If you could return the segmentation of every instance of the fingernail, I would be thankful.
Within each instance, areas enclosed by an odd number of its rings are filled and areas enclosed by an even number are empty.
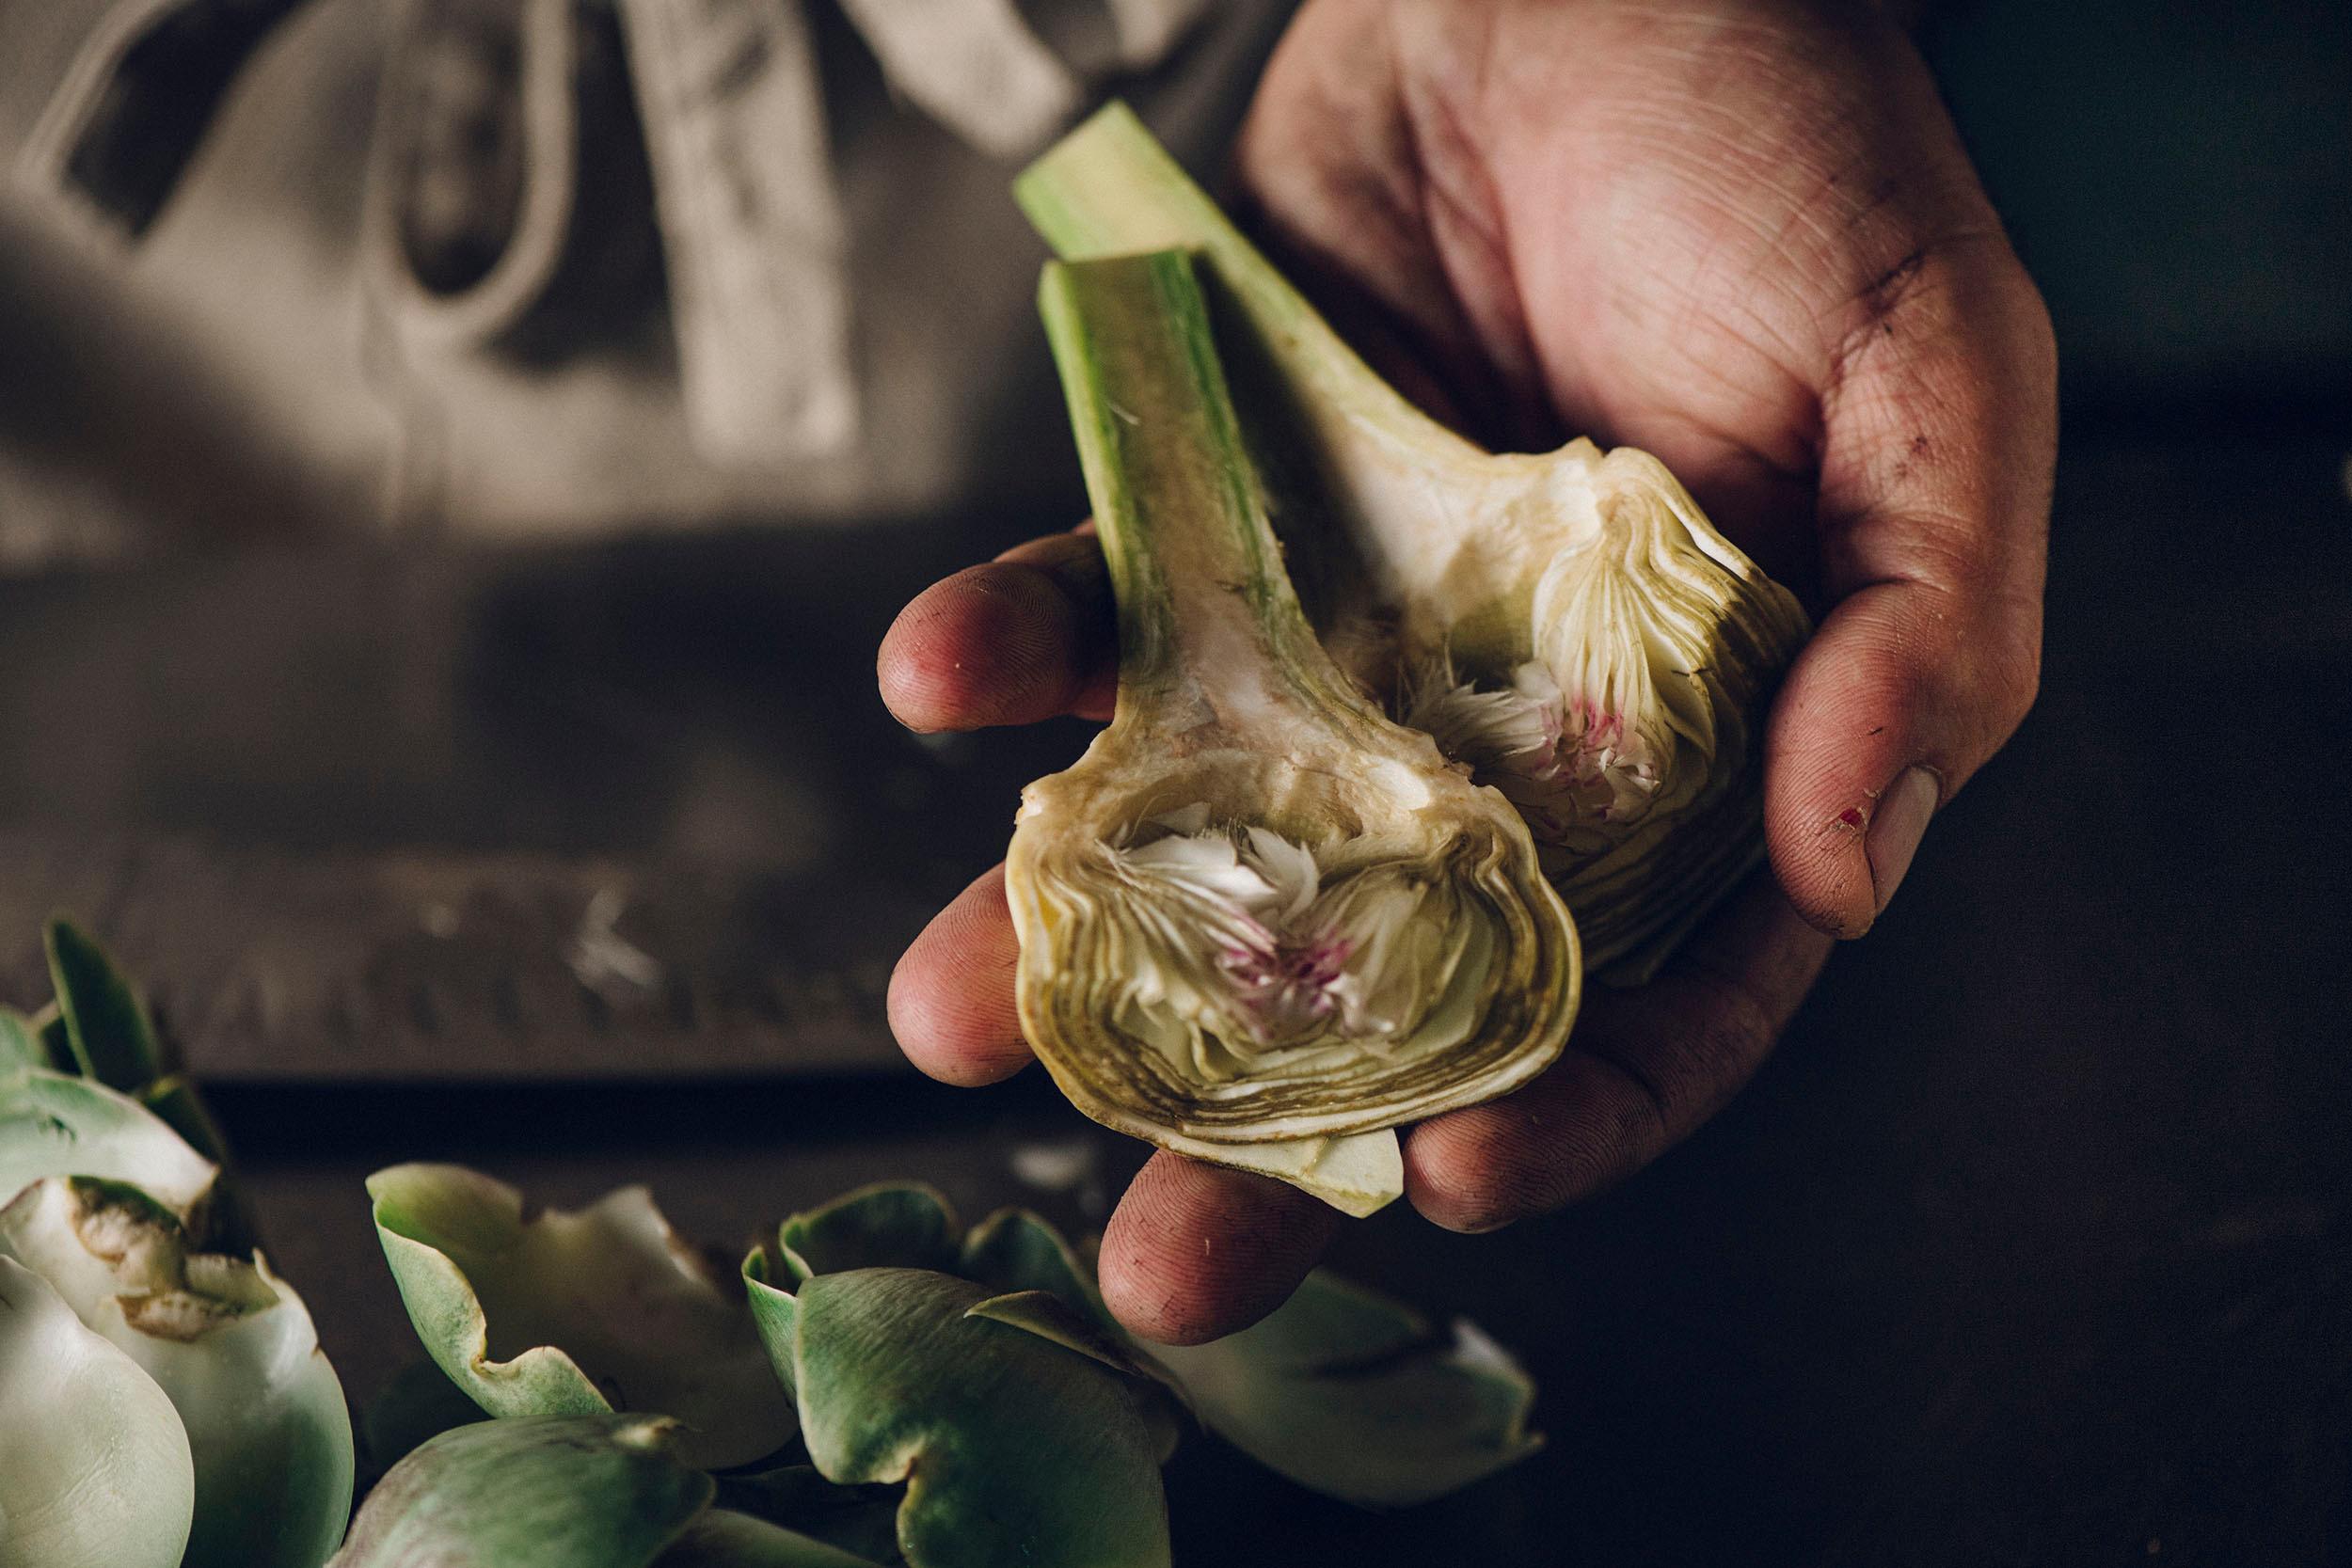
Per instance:
[[[1909,869],[1940,799],[1941,787],[1937,775],[1926,766],[1914,766],[1902,773],[1881,798],[1866,835],[1866,854],[1870,868],[1877,911],[1883,913]]]

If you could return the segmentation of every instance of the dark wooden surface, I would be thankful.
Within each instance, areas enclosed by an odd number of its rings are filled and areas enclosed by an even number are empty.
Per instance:
[[[0,931],[32,933],[48,911],[71,911],[101,930],[169,1015],[192,1066],[209,1080],[564,1079],[874,1069],[898,1064],[881,1012],[890,962],[925,918],[1002,848],[1022,784],[1073,753],[1073,725],[990,741],[908,736],[873,695],[872,651],[912,586],[963,561],[939,530],[907,526],[853,533],[726,533],[563,550],[297,549],[0,584]],[[24,995],[38,982],[38,943],[0,946],[0,981]]]
[[[1386,1518],[1315,1501],[1199,1440],[1169,1473],[1184,1563],[2328,1565],[2352,1555],[2352,521],[2341,445],[2108,438],[2071,449],[2061,475],[2044,698],[2016,743],[1939,821],[1882,928],[1843,953],[1753,1088],[1679,1153],[1583,1209],[1482,1239],[1445,1235],[1392,1212],[1346,1234],[1343,1263],[1441,1312],[1468,1312],[1524,1356],[1542,1381],[1543,1455],[1459,1498]],[[71,901],[157,981],[249,1167],[278,1265],[306,1291],[355,1396],[412,1354],[359,1190],[366,1170],[403,1158],[464,1158],[565,1204],[642,1179],[690,1231],[729,1243],[854,1181],[908,1175],[937,1180],[971,1213],[1023,1199],[1083,1224],[1138,1152],[1089,1131],[1034,1073],[993,1091],[953,1092],[888,1070],[875,990],[906,932],[1002,842],[1018,782],[1075,748],[1074,730],[927,749],[896,734],[870,698],[869,650],[891,606],[953,555],[914,530],[898,540],[698,539],[527,558],[273,557],[0,591],[0,910],[11,982],[28,982],[36,916]],[[618,885],[616,931],[660,971],[645,988],[573,959],[589,898]],[[1040,1191],[1029,1151],[1078,1144],[1093,1164],[1074,1189]]]

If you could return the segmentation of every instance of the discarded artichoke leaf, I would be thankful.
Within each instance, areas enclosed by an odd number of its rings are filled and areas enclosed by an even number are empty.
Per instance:
[[[128,1354],[87,1327],[40,1274],[0,1254],[0,1568],[177,1568],[189,1537],[197,1486],[187,1436],[170,1399]]]
[[[1162,1441],[1149,1415],[1159,1387],[1000,1316],[974,1315],[972,1308],[997,1297],[986,1287],[922,1269],[866,1268],[806,1278],[789,1294],[774,1287],[766,1254],[755,1251],[743,1271],[771,1355],[798,1396],[803,1441],[818,1470],[834,1483],[906,1482],[898,1520],[899,1545],[911,1568],[991,1568],[1014,1561],[1035,1568],[1164,1568],[1170,1559],[1160,1472]]]
[[[708,1504],[715,1489],[710,1477],[688,1464],[677,1451],[678,1423],[664,1417],[606,1414],[577,1417],[526,1417],[476,1423],[434,1436],[393,1467],[368,1496],[332,1568],[415,1568],[419,1565],[496,1564],[498,1568],[648,1568]]]
[[[1182,1391],[1150,1357],[1140,1353],[1102,1303],[1090,1273],[1055,1227],[1032,1212],[1001,1209],[965,1235],[945,1197],[928,1185],[895,1183],[867,1186],[787,1220],[779,1229],[779,1252],[790,1280],[800,1284],[816,1275],[876,1267],[921,1270],[990,1287],[995,1292],[966,1308],[970,1314],[1010,1323],[1092,1359],[1134,1380],[1163,1461],[1172,1452],[1188,1419]],[[752,1307],[771,1345],[790,1342],[797,1305],[779,1291],[752,1289]],[[766,1254],[756,1250],[744,1265],[747,1281],[755,1286],[774,1284]],[[779,1376],[792,1375],[779,1363]]]
[[[88,1078],[35,1069],[0,1069],[0,1204],[32,1181],[51,1176],[83,1176],[133,1184],[188,1222],[199,1216],[215,1190],[218,1166],[189,1147],[171,1127],[130,1098]]]
[[[1015,991],[1025,1033],[1066,1096],[1104,1125],[1203,1158],[1265,1171],[1360,1213],[1401,1193],[1401,1166],[1355,1138],[1509,1093],[1557,1057],[1576,1011],[1578,938],[1516,812],[1449,767],[1426,736],[1390,722],[1324,653],[1293,594],[1239,434],[1188,259],[1168,253],[1048,266],[1040,293],[1118,603],[1120,660],[1117,715],[1076,765],[1026,789],[1008,859],[1008,895],[1022,950]]]
[[[0,1212],[0,1251],[41,1274],[87,1325],[140,1367],[175,1406],[194,1465],[195,1512],[183,1568],[315,1568],[335,1548],[349,1514],[355,1470],[352,1428],[340,1381],[322,1352],[305,1304],[257,1255],[251,1261],[194,1249],[178,1215],[131,1185],[85,1178],[47,1178],[26,1187]]]
[[[1379,378],[1217,209],[1123,104],[1112,103],[1066,137],[1018,178],[1014,191],[1035,226],[1070,259],[1196,246],[1219,286],[1228,356],[1240,365],[1255,444],[1267,468],[1296,479],[1278,500],[1285,541],[1317,564],[1316,619],[1326,640],[1402,721],[1430,733],[1482,783],[1498,785],[1528,819],[1548,874],[1569,903],[1593,972],[1615,983],[1645,980],[1692,924],[1761,856],[1761,727],[1780,676],[1811,628],[1795,600],[1721,534],[1657,459],[1628,447],[1605,453],[1583,438],[1548,454],[1489,454],[1429,418]]]
[[[1155,1362],[1140,1352],[1123,1332],[1104,1326],[1048,1290],[1012,1291],[980,1300],[966,1309],[966,1316],[1007,1323],[1085,1356],[1135,1382],[1133,1389],[1152,1433],[1157,1461],[1165,1465],[1179,1444],[1187,1414],[1181,1390]]]
[[[1270,1468],[1314,1491],[1368,1506],[1402,1506],[1431,1500],[1500,1470],[1535,1451],[1542,1440],[1526,1428],[1534,1386],[1508,1356],[1467,1321],[1441,1334],[1411,1309],[1320,1269],[1312,1273],[1287,1303],[1256,1325],[1205,1346],[1152,1346],[1151,1352],[1186,1392],[1206,1426]]]
[[[419,1337],[437,1365],[494,1416],[596,1415],[616,1409],[660,1412],[686,1423],[676,1441],[689,1463],[715,1467],[764,1459],[790,1439],[795,1427],[790,1398],[772,1374],[744,1303],[673,1232],[642,1187],[622,1188],[583,1211],[527,1212],[519,1192],[478,1173],[456,1166],[410,1164],[379,1171],[367,1181],[380,1240]]]

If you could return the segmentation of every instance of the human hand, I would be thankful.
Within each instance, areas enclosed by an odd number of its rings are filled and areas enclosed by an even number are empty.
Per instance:
[[[1406,1196],[1428,1219],[1455,1229],[1485,1230],[1596,1192],[1686,1135],[1746,1082],[1811,984],[1834,938],[1867,930],[1900,881],[1931,813],[2014,731],[2037,686],[2044,543],[2056,435],[2054,347],[2041,301],[2002,235],[1915,52],[1878,12],[1774,0],[1311,0],[1272,59],[1236,150],[1242,198],[1267,246],[1406,390],[1494,445],[1542,450],[1573,432],[1658,454],[1728,533],[1821,616],[1778,697],[1766,736],[1766,833],[1772,863],[1640,990],[1589,992],[1565,1056],[1541,1080],[1507,1099],[1433,1118],[1405,1139]],[[1102,557],[1084,531],[1036,541],[933,587],[904,610],[882,647],[879,678],[894,713],[919,731],[1109,715],[1114,651]],[[1190,1342],[1234,1330],[1277,1306],[1311,1264],[1336,1219],[1321,1203],[1279,1183],[1160,1152],[1144,1167],[1107,1225],[1100,1272],[1108,1305],[1146,1338]],[[890,989],[892,1025],[918,1068],[959,1085],[995,1081],[1028,1060],[1012,1006],[1016,945],[999,869],[976,881],[909,948]]]

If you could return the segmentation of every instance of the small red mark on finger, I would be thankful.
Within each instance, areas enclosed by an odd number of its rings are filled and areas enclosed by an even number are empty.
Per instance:
[[[1857,809],[1850,807],[1840,813],[1838,819],[1840,823],[1849,828],[1858,830],[1864,826],[1864,817]]]

